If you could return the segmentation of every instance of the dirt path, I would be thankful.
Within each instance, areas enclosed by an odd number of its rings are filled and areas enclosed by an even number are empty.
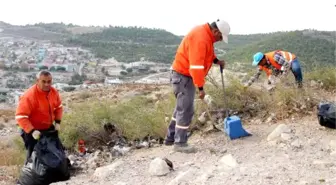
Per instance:
[[[315,117],[307,117],[299,120],[289,120],[281,122],[287,125],[293,132],[289,134],[284,134],[282,139],[267,141],[267,137],[280,123],[270,125],[266,124],[256,125],[245,125],[245,128],[253,134],[253,136],[237,140],[229,141],[225,135],[219,132],[203,137],[196,135],[191,138],[190,142],[196,146],[199,151],[194,154],[173,153],[171,147],[164,146],[155,148],[138,150],[134,151],[112,163],[115,165],[109,169],[105,169],[104,175],[83,174],[73,178],[66,182],[54,183],[59,185],[72,184],[70,185],[117,184],[121,185],[176,184],[247,184],[251,185],[268,184],[331,184],[336,184],[336,156],[334,151],[336,150],[336,131],[323,128],[319,126]],[[175,171],[173,171],[164,176],[151,176],[148,171],[150,162],[156,157],[166,157],[173,162]],[[230,153],[237,163],[231,161],[231,165],[225,165],[221,158]]]

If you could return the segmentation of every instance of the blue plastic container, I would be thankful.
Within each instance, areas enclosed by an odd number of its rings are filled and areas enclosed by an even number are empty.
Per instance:
[[[231,117],[226,117],[224,120],[224,129],[226,133],[229,137],[231,140],[243,137],[250,136],[252,135],[246,131],[242,126],[241,119],[237,116],[229,116]]]

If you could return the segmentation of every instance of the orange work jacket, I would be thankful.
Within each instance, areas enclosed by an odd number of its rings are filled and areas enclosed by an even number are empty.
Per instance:
[[[42,91],[37,85],[34,85],[28,89],[20,98],[18,106],[16,110],[15,118],[18,124],[26,133],[30,133],[33,129],[40,130],[44,130],[49,128],[53,124],[54,120],[61,120],[63,111],[61,99],[58,92],[55,88],[51,87],[51,91],[47,92]]]
[[[297,56],[292,53],[286,51],[276,50],[271,52],[265,53],[266,58],[273,67],[279,70],[280,70],[282,66],[275,61],[274,58],[275,53],[280,52],[283,57],[289,62],[292,62],[296,57]],[[266,72],[267,76],[270,76],[272,73],[272,69],[271,69],[266,66],[259,66],[259,69],[264,70]]]
[[[172,69],[177,72],[183,75],[187,76],[191,76],[196,87],[202,87],[205,83],[205,77],[212,65],[213,61],[216,57],[214,51],[214,45],[215,39],[208,24],[203,24],[192,29],[183,39],[177,50],[176,56],[174,61],[172,65]]]

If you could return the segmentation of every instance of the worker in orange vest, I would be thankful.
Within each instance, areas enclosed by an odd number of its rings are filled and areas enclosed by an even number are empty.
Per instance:
[[[51,86],[52,80],[52,76],[50,72],[46,71],[42,71],[37,74],[37,79],[36,83],[25,92],[20,98],[18,106],[16,110],[15,117],[17,123],[20,128],[22,137],[26,148],[28,150],[27,157],[28,159],[34,147],[40,137],[42,131],[53,130],[60,130],[60,125],[63,111],[61,99],[57,90]]]
[[[292,72],[295,77],[298,87],[301,88],[302,86],[302,71],[297,57],[295,54],[285,51],[279,50],[275,50],[275,51],[264,53],[259,52],[254,55],[252,65],[254,66],[258,66],[258,70],[256,74],[251,78],[245,86],[246,87],[251,85],[254,81],[258,79],[261,74],[262,71],[265,71],[267,76],[268,76],[268,84],[270,84],[274,83],[273,78],[273,76],[286,75],[287,75],[289,71],[293,71]]]
[[[210,24],[208,23],[197,26],[190,31],[183,39],[177,50],[172,66],[170,81],[172,83],[173,89],[176,99],[176,106],[168,128],[168,132],[165,141],[165,145],[174,145],[174,150],[178,152],[192,153],[196,151],[195,148],[187,144],[187,131],[194,115],[194,104],[195,90],[197,87],[199,94],[199,98],[203,99],[205,95],[204,85],[206,76],[213,63],[220,65],[223,69],[225,62],[222,60],[217,59],[214,50],[214,43],[220,41],[228,42],[228,37],[230,30],[229,24],[226,21],[218,20]]]

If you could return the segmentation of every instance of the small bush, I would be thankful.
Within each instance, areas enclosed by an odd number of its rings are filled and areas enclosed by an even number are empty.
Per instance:
[[[245,117],[255,117],[257,116],[262,118],[273,113],[277,119],[282,119],[289,118],[291,115],[296,114],[303,115],[312,113],[319,100],[323,98],[321,94],[317,93],[318,96],[314,95],[313,91],[309,88],[305,89],[299,89],[295,86],[280,82],[276,85],[274,90],[268,91],[265,89],[257,89],[250,87],[245,90],[239,79],[233,77],[229,77],[229,84],[226,85],[225,90],[225,96],[219,83],[218,85],[206,87],[209,93],[213,98],[217,108],[227,108]],[[226,97],[227,103],[226,107],[224,105]]]
[[[306,81],[310,82],[310,80],[315,80],[313,81],[317,82],[321,83],[321,87],[326,90],[335,90],[336,88],[336,70],[335,66],[330,66],[332,67],[318,68],[306,73],[305,74]]]
[[[0,166],[7,166],[18,165],[22,165],[25,159],[26,154],[22,140],[20,137],[15,137],[13,140],[13,144],[7,143],[0,143]]]
[[[94,101],[82,103],[73,106],[70,113],[64,115],[62,127],[61,137],[65,146],[68,148],[74,147],[79,138],[88,141],[97,139],[99,135],[103,130],[103,123],[112,122],[122,131],[123,136],[131,140],[144,137],[148,135],[155,136],[164,137],[165,133],[166,133],[167,123],[165,123],[165,116],[171,117],[175,103],[172,96],[162,98],[162,99],[156,102],[154,102],[144,97],[135,97],[126,101],[114,102],[110,101],[106,102]]]
[[[81,99],[86,99],[91,97],[92,95],[88,92],[81,92],[78,97]]]
[[[232,78],[234,77],[230,77],[229,84],[225,84],[225,93],[222,89],[222,85],[217,84],[216,86],[211,86],[207,87],[207,93],[213,97],[217,109],[222,108],[231,110],[234,112],[238,112],[239,114],[243,114],[248,115],[252,117],[256,116],[262,111],[268,110],[267,109],[269,101],[269,95],[263,91],[258,90],[251,88],[245,89],[238,79]]]

